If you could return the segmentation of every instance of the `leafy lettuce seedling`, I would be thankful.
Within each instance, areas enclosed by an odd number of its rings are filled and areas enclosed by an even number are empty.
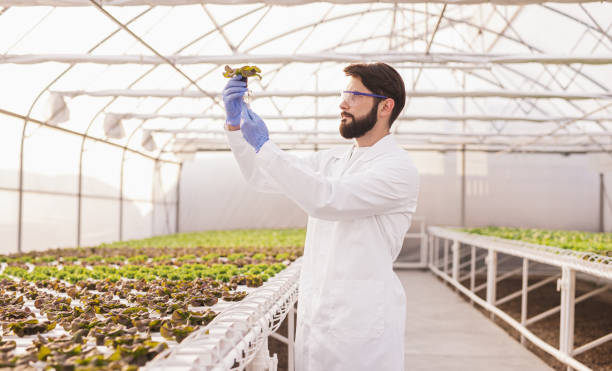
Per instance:
[[[261,79],[263,77],[260,75],[261,71],[257,66],[244,66],[239,68],[233,69],[227,65],[225,67],[225,72],[223,73],[224,77],[229,78],[240,75],[243,81],[247,81],[248,77],[256,76]]]

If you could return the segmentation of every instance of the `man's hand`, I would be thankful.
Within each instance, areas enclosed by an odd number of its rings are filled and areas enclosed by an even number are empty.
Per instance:
[[[226,122],[231,126],[236,127],[240,127],[241,112],[243,107],[246,107],[243,101],[242,96],[247,92],[246,83],[245,81],[241,81],[241,76],[234,76],[227,83],[223,91],[223,100],[226,112]]]
[[[269,135],[268,130],[263,120],[254,112],[245,105],[241,115],[242,119],[241,131],[243,136],[248,143],[258,152],[265,142],[269,140]]]

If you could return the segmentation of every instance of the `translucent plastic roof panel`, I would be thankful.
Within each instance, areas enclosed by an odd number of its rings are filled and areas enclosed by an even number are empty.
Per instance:
[[[609,137],[612,114],[610,84],[612,73],[612,11],[609,3],[589,2],[543,3],[539,1],[367,2],[354,3],[341,1],[318,3],[308,1],[240,2],[217,0],[214,4],[188,0],[108,0],[100,7],[97,2],[82,0],[6,0],[0,10],[0,103],[0,109],[84,134],[161,158],[180,160],[172,151],[180,151],[187,137],[190,151],[225,148],[222,130],[224,115],[220,94],[227,80],[221,76],[225,65],[257,64],[264,73],[261,81],[251,79],[249,85],[255,98],[251,106],[266,119],[273,136],[291,148],[291,144],[346,143],[337,133],[339,111],[337,94],[347,84],[342,69],[351,62],[387,61],[403,75],[407,90],[406,107],[392,130],[404,144],[436,148],[476,144],[514,150],[550,146],[602,150],[593,137]],[[65,107],[66,120],[53,120],[53,107]],[[156,147],[143,146],[151,134]]]

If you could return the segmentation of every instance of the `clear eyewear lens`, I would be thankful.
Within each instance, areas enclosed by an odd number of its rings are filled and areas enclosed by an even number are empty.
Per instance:
[[[345,102],[349,105],[353,105],[355,102],[355,95],[348,92],[341,92],[340,95],[341,103],[344,102]]]

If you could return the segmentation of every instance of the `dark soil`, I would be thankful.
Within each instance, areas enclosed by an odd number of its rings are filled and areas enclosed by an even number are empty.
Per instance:
[[[574,349],[612,332],[612,304],[609,291],[585,300],[575,305],[574,342]],[[556,289],[556,282],[551,282],[528,293],[527,319],[561,304],[560,303],[560,293]],[[612,341],[609,341],[574,357],[579,361],[595,371],[612,371]],[[560,314],[557,313],[528,326],[529,330],[545,342],[558,349],[560,332]],[[555,370],[567,370],[567,367],[555,358],[525,339],[525,346]],[[521,277],[505,279],[497,284],[497,299],[502,298],[521,289]],[[498,307],[520,323],[521,313],[521,298],[518,297]],[[576,279],[576,298],[600,286],[591,282]],[[519,342],[521,334],[496,316],[493,321]],[[475,308],[489,319],[490,313],[474,303]],[[486,281],[486,276],[477,277],[476,286]],[[530,278],[529,286],[544,278]],[[486,290],[484,289],[477,294],[484,299]],[[465,295],[460,294],[467,301],[471,301]],[[465,280],[464,284],[469,285],[469,280]],[[445,285],[452,287],[449,283]]]

